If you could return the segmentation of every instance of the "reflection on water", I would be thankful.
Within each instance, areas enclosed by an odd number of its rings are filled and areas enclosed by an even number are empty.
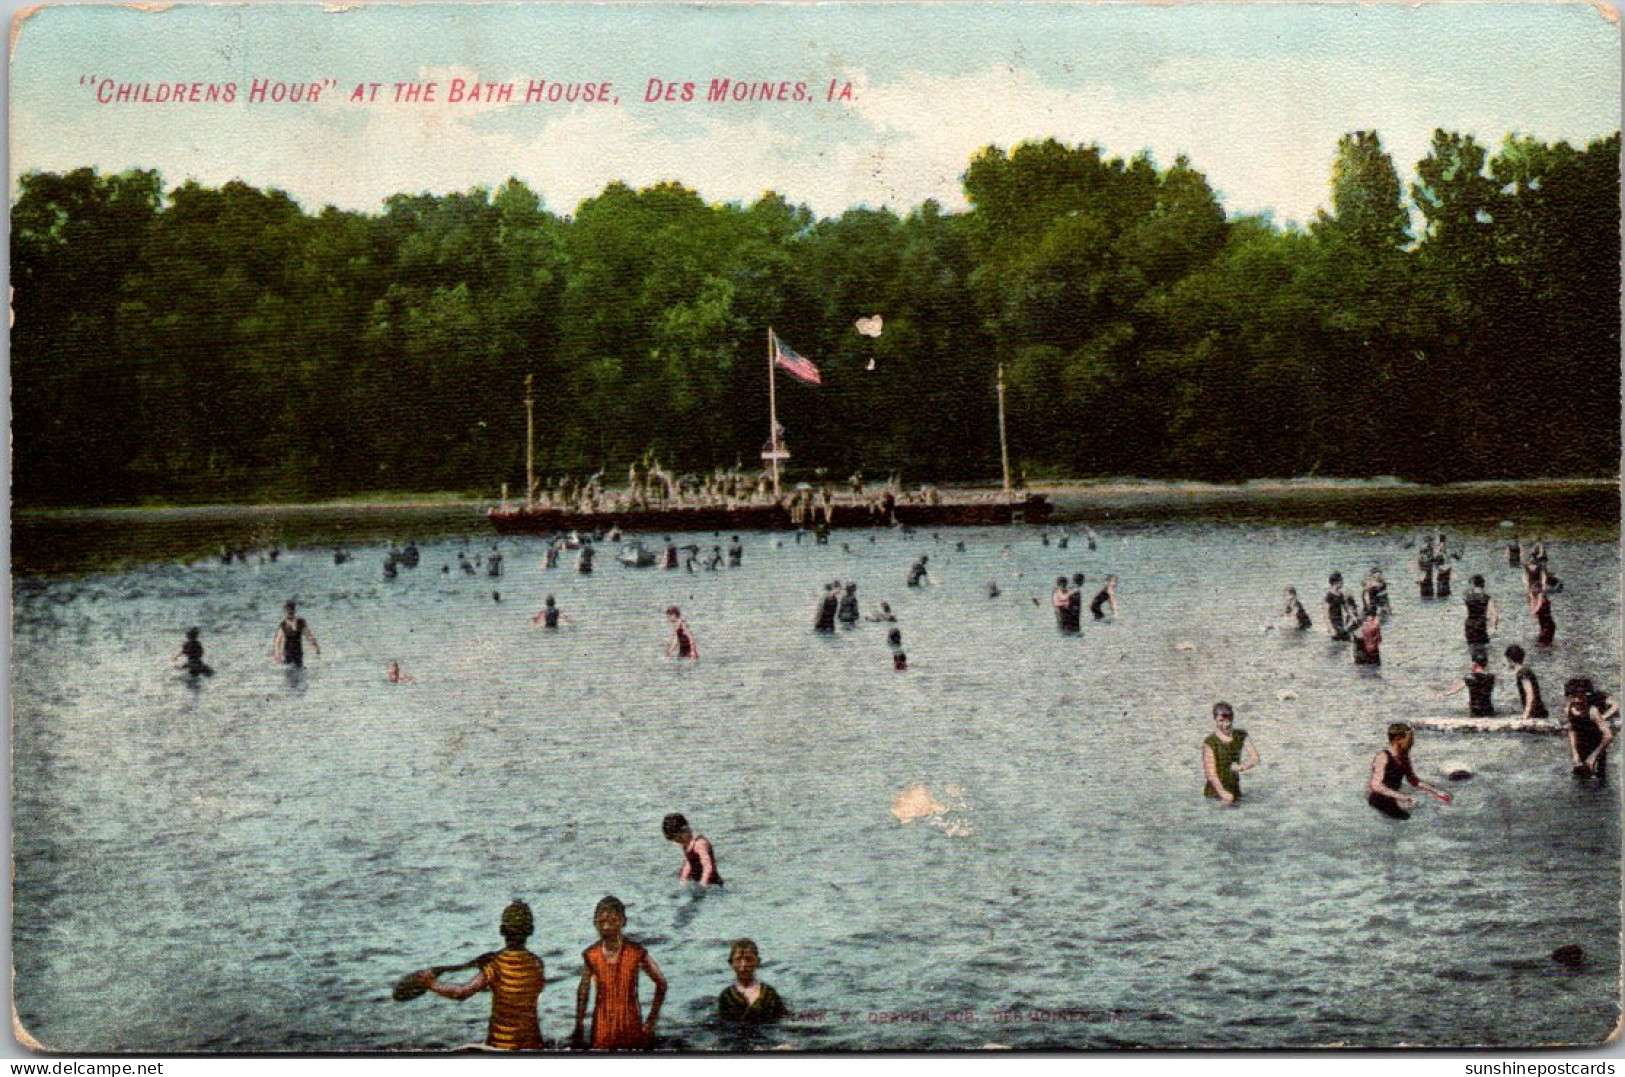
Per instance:
[[[480,1039],[486,1003],[391,1002],[390,987],[409,970],[494,949],[498,913],[516,895],[531,901],[551,982],[542,1002],[544,1036],[568,1034],[575,976],[597,898],[615,892],[672,984],[663,1033],[689,1049],[739,1045],[709,1022],[734,937],[756,938],[768,980],[802,1017],[747,1044],[812,1048],[1596,1043],[1618,1020],[1620,853],[1617,794],[1575,785],[1558,738],[1422,733],[1415,754],[1424,778],[1461,765],[1475,773],[1449,808],[1427,801],[1407,824],[1381,818],[1364,804],[1365,775],[1389,721],[1464,714],[1466,704],[1429,695],[1465,671],[1460,602],[1420,602],[1397,535],[1173,524],[1101,529],[1099,549],[1044,547],[1033,530],[843,536],[851,550],[749,534],[743,569],[706,573],[626,570],[606,557],[593,577],[543,568],[539,541],[506,540],[504,579],[463,576],[455,556],[486,553],[487,537],[425,543],[423,566],[386,582],[377,543],[339,567],[324,548],[297,549],[266,565],[172,565],[15,584],[15,992],[23,1025],[48,1046],[68,1051],[435,1049]],[[1558,642],[1532,661],[1550,697],[1581,671],[1612,687],[1620,665],[1617,548],[1576,542],[1556,546]],[[1331,568],[1357,579],[1377,564],[1395,593],[1380,674],[1362,677],[1326,638],[1264,631],[1288,583],[1314,603]],[[1219,698],[1232,702],[1263,757],[1235,811],[1203,801],[1198,747]],[[822,584],[838,577],[897,610],[911,669],[895,674],[880,623],[819,637],[810,630]],[[1118,574],[1121,617],[1060,638],[1047,603],[1055,576]],[[680,856],[659,830],[668,811],[681,811],[715,844],[728,889],[695,896],[676,882]],[[1497,647],[1535,634],[1499,548],[1475,539],[1456,571],[1486,573],[1507,617]],[[324,651],[293,679],[270,661],[272,635],[286,599],[297,598]],[[196,686],[167,667],[188,625],[199,625],[215,677]],[[696,664],[665,662],[664,608],[680,605],[704,654]],[[549,593],[575,624],[551,633],[529,621]],[[917,554],[930,553],[934,588],[902,585]],[[1569,943],[1585,948],[1576,968],[1548,958]],[[385,683],[393,659],[417,681]]]

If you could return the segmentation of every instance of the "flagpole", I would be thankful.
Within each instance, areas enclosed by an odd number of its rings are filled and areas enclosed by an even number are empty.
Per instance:
[[[773,495],[776,502],[780,495],[780,482],[778,424],[776,418],[776,381],[774,371],[774,332],[769,326],[768,333],[768,354],[770,401],[770,435],[768,440],[773,488]]]
[[[997,367],[997,386],[1003,491],[1008,496],[1011,492],[1009,460],[1005,415],[1005,394],[1002,361]]]
[[[525,401],[527,416],[527,490],[525,502],[527,510],[534,508],[536,485],[534,470],[534,419],[533,374],[527,374],[525,379],[526,395]]]

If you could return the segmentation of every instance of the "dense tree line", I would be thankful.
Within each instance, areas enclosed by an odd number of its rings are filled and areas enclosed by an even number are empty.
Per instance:
[[[1226,214],[1203,175],[1182,157],[1169,167],[1050,141],[979,152],[963,175],[968,211],[855,209],[825,220],[771,192],[750,205],[710,205],[676,182],[636,191],[616,182],[563,218],[519,181],[447,196],[393,195],[378,214],[304,210],[282,192],[244,185],[165,187],[156,172],[26,174],[12,209],[14,498],[25,504],[324,495],[523,485],[524,375],[536,376],[539,470],[618,474],[649,452],[679,470],[755,462],[766,433],[768,326],[823,369],[821,389],[780,377],[778,404],[798,473],[900,472],[910,481],[988,478],[998,475],[995,369],[1006,369],[1012,455],[1028,475],[1200,477],[1391,474],[1425,480],[1616,473],[1619,456],[1619,135],[1579,148],[1513,136],[1492,153],[1469,136],[1439,131],[1408,192],[1375,133],[1353,132],[1338,145],[1329,210],[1303,230]],[[878,313],[886,320],[878,339],[856,333],[854,319]]]

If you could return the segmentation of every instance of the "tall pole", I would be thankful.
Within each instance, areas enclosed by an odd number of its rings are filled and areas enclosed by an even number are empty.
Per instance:
[[[997,391],[998,399],[1003,491],[1007,495],[1011,494],[1010,471],[1005,416],[1005,394],[1002,362],[997,365]]]
[[[769,326],[768,333],[768,354],[770,401],[770,435],[768,440],[773,490],[775,501],[780,497],[780,473],[778,425],[776,418],[776,382],[774,368],[774,332]]]
[[[527,486],[526,505],[527,509],[534,508],[536,485],[534,469],[534,418],[533,375],[527,374],[525,381],[526,393],[525,401],[527,414]]]

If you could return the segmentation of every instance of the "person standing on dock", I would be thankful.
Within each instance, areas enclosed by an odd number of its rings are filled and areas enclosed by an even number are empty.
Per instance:
[[[291,600],[285,603],[285,614],[276,631],[273,642],[273,659],[282,664],[298,668],[303,666],[304,656],[304,644],[307,639],[312,649],[319,657],[321,652],[316,638],[304,618],[297,615],[297,603]]]

